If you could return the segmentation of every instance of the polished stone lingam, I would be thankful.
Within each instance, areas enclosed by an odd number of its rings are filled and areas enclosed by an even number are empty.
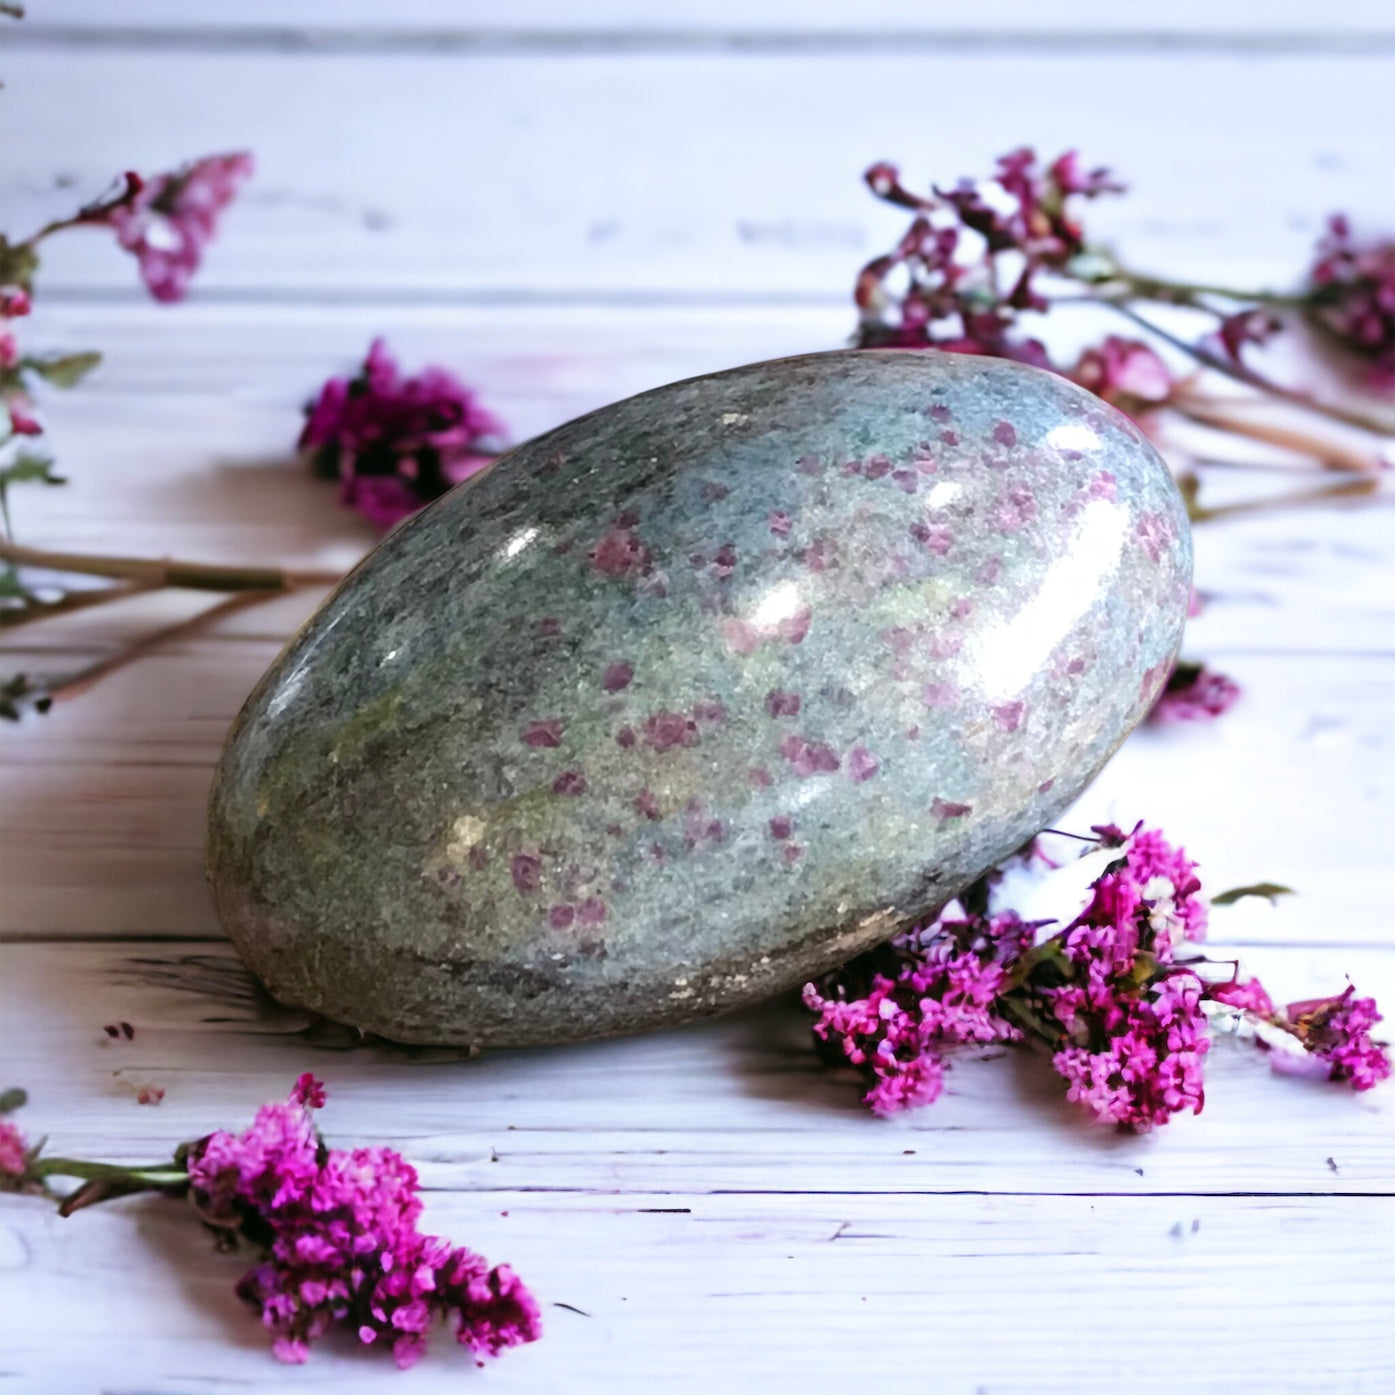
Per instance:
[[[1078,794],[1157,697],[1178,646],[1190,588],[1190,537],[1184,507],[1163,463],[1132,422],[1060,377],[1006,362],[932,353],[847,351],[765,363],[671,385],[611,406],[523,445],[392,533],[336,590],[259,685],[230,733],[210,804],[209,870],[218,910],[239,952],[277,998],[392,1039],[487,1046],[537,1044],[655,1028],[748,1003],[826,970],[934,909],[1054,818]]]

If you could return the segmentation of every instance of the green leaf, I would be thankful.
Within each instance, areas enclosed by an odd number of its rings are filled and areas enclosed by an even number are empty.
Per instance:
[[[13,1112],[23,1106],[27,1101],[27,1093],[23,1088],[13,1087],[0,1092],[0,1114],[5,1114]]]
[[[0,489],[4,489],[13,484],[37,482],[49,485],[62,485],[67,483],[66,478],[58,476],[53,473],[55,463],[52,458],[31,453],[23,453],[16,457],[11,463],[0,468]]]
[[[65,355],[42,358],[36,357],[26,357],[20,366],[33,372],[46,381],[60,388],[71,388],[101,363],[101,354],[93,350]]]
[[[27,243],[12,244],[0,234],[0,284],[17,285],[31,292],[33,276],[38,267],[38,257],[32,246]]]
[[[1221,906],[1234,904],[1246,897],[1258,897],[1266,899],[1272,904],[1276,903],[1277,898],[1282,895],[1296,894],[1293,889],[1278,883],[1262,882],[1228,890],[1211,898],[1211,904]]]
[[[16,568],[11,564],[6,563],[0,570],[0,599],[8,599],[29,600],[31,594],[23,584]]]

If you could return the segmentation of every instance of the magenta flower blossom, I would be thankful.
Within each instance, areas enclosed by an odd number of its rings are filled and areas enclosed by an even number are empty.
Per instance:
[[[1045,310],[1049,304],[1033,284],[1042,273],[1060,271],[1084,246],[1082,229],[1073,212],[1073,201],[1121,190],[1105,170],[1085,171],[1073,151],[1042,169],[1033,151],[1025,147],[1000,158],[992,180],[997,193],[990,198],[981,183],[963,179],[956,187],[921,196],[905,188],[895,166],[883,162],[868,169],[864,178],[875,195],[916,215],[895,250],[871,260],[858,275],[854,296],[861,318],[858,342],[861,347],[914,347],[1010,358],[1041,367],[1052,367],[1042,342],[1024,333],[1018,320],[1023,312]],[[1012,264],[996,260],[1005,253]]]
[[[217,1132],[190,1146],[186,1159],[192,1201],[207,1224],[249,1238],[263,1250],[263,1259],[240,1280],[239,1295],[259,1310],[279,1360],[304,1362],[310,1344],[335,1324],[347,1325],[364,1344],[388,1346],[400,1368],[412,1365],[425,1351],[428,1330],[442,1316],[477,1360],[539,1337],[538,1304],[506,1265],[490,1269],[478,1255],[417,1231],[421,1210],[417,1173],[401,1155],[389,1148],[327,1149],[315,1133],[310,1114],[324,1099],[323,1087],[312,1075],[301,1076],[287,1103],[263,1105],[251,1126],[240,1134]]]
[[[1089,1016],[1089,1036],[1103,1045],[1065,1046],[1053,1055],[1054,1068],[1068,1081],[1067,1099],[1084,1106],[1097,1120],[1140,1132],[1167,1122],[1172,1114],[1187,1109],[1199,1114],[1204,1101],[1201,1060],[1209,1048],[1201,1006],[1203,985],[1195,975],[1182,970],[1163,978],[1142,993],[1117,993],[1093,1004],[1099,1010]],[[1084,1013],[1071,1016],[1075,1025],[1087,1021]]]
[[[863,1100],[879,1116],[931,1102],[941,1093],[944,1048],[957,1044],[1020,1040],[1022,1032],[997,1012],[998,1000],[1006,985],[1009,964],[1033,929],[1010,913],[999,917],[941,920],[897,938],[882,952],[859,961],[819,983],[805,984],[804,1003],[817,1017],[812,1030],[830,1058],[862,1068],[870,1087]]]
[[[1234,680],[1203,665],[1179,662],[1175,666],[1146,720],[1149,724],[1158,725],[1212,720],[1228,711],[1239,699],[1242,691]]]
[[[1154,350],[1140,341],[1110,336],[1099,344],[1084,351],[1069,375],[1075,382],[1131,416],[1138,417],[1168,401],[1176,389],[1177,381],[1167,366]]]
[[[6,1178],[13,1179],[22,1178],[26,1171],[28,1146],[22,1134],[16,1125],[7,1119],[0,1118],[0,1188],[4,1187]]]
[[[239,183],[251,175],[254,161],[247,151],[206,157],[146,180],[128,174],[125,191],[116,199],[84,211],[81,221],[111,225],[121,246],[136,256],[142,278],[154,299],[168,302],[182,299],[206,249],[215,236],[219,217],[235,197]]]
[[[1205,998],[1291,1035],[1308,1055],[1298,1059],[1283,1051],[1273,1050],[1270,1059],[1275,1070],[1284,1074],[1325,1074],[1329,1080],[1349,1083],[1354,1090],[1366,1091],[1390,1076],[1392,1067],[1387,1044],[1375,1041],[1370,1032],[1382,1019],[1373,998],[1357,998],[1351,985],[1340,995],[1291,1003],[1280,1011],[1257,979],[1241,977],[1237,971],[1230,981],[1206,984]],[[1269,1044],[1262,1036],[1256,1040],[1267,1049]]]
[[[429,367],[416,377],[404,377],[381,337],[374,340],[356,377],[329,379],[307,411],[298,446],[311,457],[316,475],[341,481],[341,502],[361,512],[383,531],[484,468],[496,453],[491,439],[502,434],[502,423],[477,403],[472,393],[445,369]]]
[[[1240,363],[1246,347],[1251,344],[1262,345],[1274,337],[1282,328],[1282,321],[1271,311],[1257,306],[1240,310],[1221,319],[1216,336],[1222,350],[1233,362]]]
[[[1374,376],[1384,385],[1395,383],[1395,238],[1360,244],[1354,239],[1348,220],[1340,214],[1330,217],[1326,234],[1317,246],[1318,256],[1309,273],[1308,297],[1314,319],[1337,343],[1370,362]]]
[[[1237,976],[1229,981],[1207,984],[1205,992],[1205,999],[1254,1015],[1259,1018],[1272,1018],[1276,1010],[1270,995],[1257,978],[1241,978]]]
[[[1343,993],[1330,998],[1310,1000],[1289,1004],[1284,1014],[1290,1029],[1308,1051],[1329,1064],[1329,1078],[1335,1081],[1348,1081],[1354,1090],[1365,1091],[1391,1075],[1391,1062],[1384,1045],[1373,1040],[1370,1031],[1383,1019],[1373,999],[1355,997],[1354,987],[1349,985]]]
[[[1261,985],[1234,972],[1228,982],[1207,982],[1194,952],[1179,963],[1178,948],[1205,936],[1207,913],[1194,861],[1157,831],[1138,825],[1129,834],[1112,825],[1094,828],[1095,846],[1118,854],[1091,886],[1089,901],[1068,925],[1042,938],[1047,922],[1026,923],[1012,909],[988,913],[1005,868],[991,873],[964,893],[963,904],[982,909],[938,920],[899,937],[803,990],[819,1049],[828,1061],[856,1067],[867,1084],[864,1102],[879,1115],[931,1102],[940,1094],[948,1051],[972,1043],[1031,1043],[1046,1049],[1067,1085],[1067,1097],[1100,1121],[1138,1132],[1166,1123],[1178,1111],[1200,1112],[1204,1102],[1203,1064],[1208,1048],[1206,1005],[1224,1006],[1290,1032],[1332,1078],[1366,1089],[1390,1073],[1389,1057],[1369,1032],[1380,1019],[1371,1000],[1354,998],[1351,990],[1339,997],[1298,1004],[1279,1015]],[[1056,867],[1035,842],[1009,862],[1022,869]]]

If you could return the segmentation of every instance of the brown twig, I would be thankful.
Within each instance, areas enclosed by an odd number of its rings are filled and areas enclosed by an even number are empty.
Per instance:
[[[1182,396],[1169,404],[1182,416],[1201,425],[1269,444],[1317,460],[1326,469],[1369,475],[1379,474],[1384,468],[1380,457],[1327,438],[1272,422],[1252,420],[1200,403],[1193,397]]]
[[[1311,489],[1294,491],[1278,496],[1209,507],[1190,500],[1188,510],[1193,523],[1209,522],[1222,518],[1262,512],[1274,511],[1305,504],[1334,501],[1345,498],[1375,494],[1379,487],[1379,480],[1369,477],[1345,480]]]
[[[146,594],[155,588],[146,584],[130,584],[66,593],[55,602],[33,601],[23,606],[0,610],[0,629],[10,630],[23,625],[123,600],[137,595]]]
[[[95,663],[49,688],[48,695],[55,702],[74,698],[89,690],[104,678],[163,645],[187,637],[226,616],[268,601],[284,593],[280,590],[241,591],[207,608],[195,616],[142,637],[116,653]]]
[[[1096,296],[1096,302],[1109,307],[1152,335],[1189,356],[1203,366],[1263,393],[1308,411],[1383,437],[1390,436],[1389,425],[1360,410],[1324,401],[1266,378],[1249,367],[1167,331],[1120,300],[1106,296]]]
[[[133,582],[148,590],[165,587],[223,592],[285,592],[309,586],[329,585],[341,580],[341,573],[191,562],[171,559],[148,559],[52,551],[0,539],[0,561],[74,574],[99,576]]]

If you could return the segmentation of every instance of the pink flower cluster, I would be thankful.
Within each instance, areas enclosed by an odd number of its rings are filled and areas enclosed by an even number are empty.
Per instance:
[[[1059,1045],[1052,1063],[1069,1084],[1068,1098],[1086,1107],[1096,1119],[1141,1131],[1163,1122],[1183,1108],[1199,1112],[1203,1104],[1202,1059],[1209,1047],[1201,1005],[1204,985],[1194,972],[1174,964],[1175,946],[1204,936],[1207,916],[1193,862],[1156,832],[1138,827],[1128,836],[1113,827],[1095,829],[1104,846],[1118,847],[1122,856],[1093,884],[1091,901],[1077,919],[1049,943],[1051,949],[1025,987]]]
[[[285,1362],[304,1362],[310,1343],[336,1323],[348,1326],[363,1343],[389,1346],[399,1367],[411,1366],[425,1352],[428,1329],[439,1315],[455,1324],[457,1340],[479,1359],[540,1335],[539,1307],[525,1286],[505,1265],[491,1269],[478,1255],[416,1230],[421,1211],[416,1171],[395,1151],[387,1148],[332,1149],[318,1140],[310,1112],[324,1103],[324,1088],[309,1074],[301,1077],[288,1102],[265,1105],[242,1134],[218,1132],[190,1146],[187,1161],[193,1203],[208,1224],[242,1234],[263,1248],[265,1258],[240,1281],[239,1294],[261,1311],[263,1323],[274,1334],[273,1353]]]
[[[6,1177],[13,1179],[22,1178],[26,1171],[28,1147],[26,1141],[17,1126],[8,1120],[0,1118],[0,1187]]]
[[[1176,390],[1177,380],[1162,358],[1148,345],[1138,340],[1109,336],[1105,340],[1083,352],[1069,375],[1075,382],[1132,417],[1139,418],[1167,402]]]
[[[1382,1045],[1372,1039],[1371,1030],[1383,1019],[1373,998],[1355,998],[1355,988],[1351,985],[1342,993],[1332,997],[1291,1003],[1275,1020],[1293,1034],[1312,1055],[1329,1064],[1329,1079],[1348,1082],[1358,1091],[1368,1090],[1391,1074],[1391,1060]]]
[[[1227,712],[1239,699],[1241,692],[1238,684],[1228,676],[1198,664],[1179,662],[1174,667],[1161,693],[1147,717],[1149,723],[1155,725],[1208,721]]]
[[[1091,1003],[1092,1013],[1076,1015],[1074,1025],[1092,1044],[1064,1047],[1054,1054],[1053,1066],[1068,1082],[1067,1099],[1085,1106],[1096,1119],[1139,1131],[1167,1122],[1172,1114],[1185,1109],[1200,1113],[1204,1100],[1201,1059],[1210,1047],[1200,1009],[1202,986],[1194,974],[1181,970],[1139,994],[1119,994],[1114,984],[1102,990]]]
[[[128,173],[124,192],[115,199],[92,207],[78,217],[81,222],[107,224],[115,231],[119,245],[136,256],[142,278],[154,299],[167,302],[182,300],[209,244],[214,238],[220,216],[236,195],[238,185],[254,172],[251,153],[237,152],[203,157],[172,171],[145,179]]]
[[[1042,272],[1060,271],[1083,247],[1083,233],[1070,201],[1122,190],[1105,170],[1084,171],[1074,151],[1041,168],[1033,151],[1024,147],[1000,158],[991,181],[997,193],[989,199],[980,183],[963,179],[954,188],[920,196],[905,187],[895,166],[883,162],[868,169],[864,178],[875,195],[916,215],[894,251],[871,260],[858,275],[854,297],[861,315],[860,347],[922,347],[1011,358],[1042,367],[1051,367],[1045,346],[1020,331],[1021,313],[1047,309],[1048,303],[1033,283]],[[889,282],[895,274],[905,288],[893,291]]]
[[[816,1039],[828,1059],[858,1066],[870,1084],[864,1100],[878,1115],[932,1102],[941,1092],[946,1049],[968,1043],[1032,1041],[1050,1051],[1055,1069],[1067,1082],[1067,1097],[1101,1121],[1139,1132],[1164,1123],[1179,1111],[1200,1112],[1204,1101],[1203,1062],[1210,1045],[1205,1023],[1208,1004],[1224,1005],[1289,1031],[1331,1078],[1366,1089],[1390,1073],[1389,1055],[1369,1034],[1380,1018],[1371,999],[1356,999],[1351,989],[1338,997],[1297,1004],[1278,1014],[1258,981],[1209,982],[1199,973],[1200,957],[1178,960],[1178,949],[1205,936],[1208,914],[1194,862],[1157,832],[1139,825],[1127,834],[1115,826],[1096,827],[1094,848],[1117,849],[1117,856],[1091,885],[1089,901],[1066,927],[1043,938],[1044,922],[1026,923],[1013,910],[956,915],[911,932],[803,990]],[[994,872],[965,893],[965,904],[987,907],[1002,876]],[[1054,867],[1032,844],[1021,865]]]
[[[1327,233],[1318,246],[1318,258],[1309,273],[1309,299],[1315,319],[1344,347],[1370,361],[1376,378],[1385,385],[1395,384],[1395,240],[1388,239],[1364,244],[1356,243],[1346,216],[1335,215],[1329,219]]]
[[[942,1086],[941,1048],[964,1043],[1020,1040],[1022,1033],[996,1010],[1012,963],[1034,929],[1010,912],[1000,916],[942,920],[893,940],[886,954],[851,966],[820,983],[804,985],[804,1004],[818,1016],[812,1031],[836,1059],[863,1068],[872,1083],[863,1101],[883,1116],[937,1099]]]
[[[341,502],[358,510],[384,530],[483,469],[496,454],[490,439],[502,435],[502,423],[477,403],[472,393],[447,371],[432,367],[413,377],[404,377],[381,337],[376,338],[357,376],[330,378],[308,409],[298,445],[311,454],[316,474],[341,482]]]
[[[9,433],[15,436],[34,436],[42,433],[43,428],[33,414],[33,403],[24,388],[20,352],[11,325],[12,321],[31,314],[32,302],[29,292],[20,285],[0,285],[0,398],[8,418]]]

